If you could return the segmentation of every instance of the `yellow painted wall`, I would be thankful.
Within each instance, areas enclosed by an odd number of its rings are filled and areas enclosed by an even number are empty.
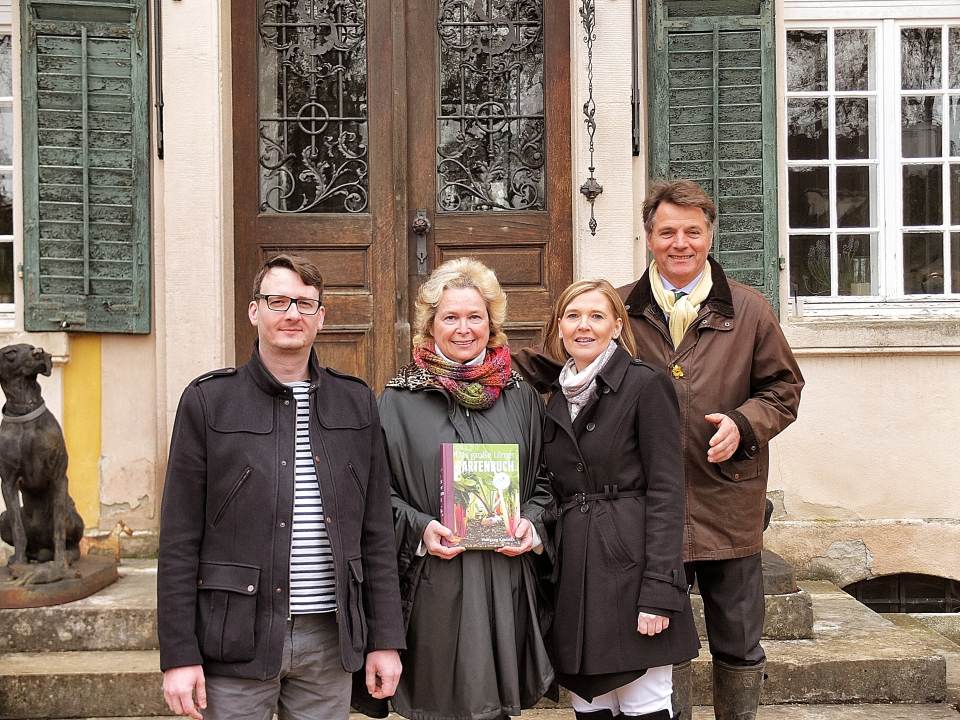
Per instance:
[[[101,339],[99,335],[71,334],[69,349],[69,360],[64,367],[63,394],[63,426],[69,461],[68,467],[69,491],[87,528],[95,528],[99,525],[100,505],[100,479],[99,464],[101,452],[101,390],[102,386]]]

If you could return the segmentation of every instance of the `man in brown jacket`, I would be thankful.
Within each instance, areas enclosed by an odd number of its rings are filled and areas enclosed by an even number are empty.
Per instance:
[[[648,246],[654,259],[640,280],[618,289],[627,307],[641,358],[672,376],[680,407],[686,495],[684,554],[688,583],[697,581],[703,598],[714,676],[714,705],[716,720],[751,720],[755,719],[766,659],[760,643],[764,614],[761,556],[769,441],[795,420],[804,380],[769,303],[757,292],[727,277],[718,263],[709,257],[717,213],[714,203],[695,182],[681,181],[654,185],[644,203],[643,214]],[[552,381],[558,369],[542,356],[525,351],[514,358],[520,371],[543,385]],[[683,686],[689,687],[689,667],[678,667],[674,681],[677,705],[685,705]],[[680,718],[689,718],[689,706],[673,708]]]

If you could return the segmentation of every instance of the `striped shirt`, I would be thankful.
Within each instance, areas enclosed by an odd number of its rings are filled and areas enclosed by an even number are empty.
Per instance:
[[[310,417],[308,392],[309,382],[286,383],[292,389],[297,405],[294,503],[290,563],[290,613],[295,614],[328,612],[336,609],[335,579],[332,550],[325,526],[322,501],[310,442],[309,429]]]

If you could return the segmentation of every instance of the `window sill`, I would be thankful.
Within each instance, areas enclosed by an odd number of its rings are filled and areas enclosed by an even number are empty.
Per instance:
[[[67,361],[69,357],[69,338],[67,332],[27,332],[4,326],[0,317],[0,347],[21,343],[27,343],[44,349],[52,355],[55,362],[59,364]]]
[[[782,323],[784,333],[796,355],[836,355],[869,354],[903,355],[912,354],[960,354],[960,314],[884,315],[862,313],[855,316],[788,316]]]

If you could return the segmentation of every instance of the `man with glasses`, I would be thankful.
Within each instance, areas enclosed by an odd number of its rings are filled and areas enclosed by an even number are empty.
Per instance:
[[[246,718],[346,718],[349,712],[352,672],[365,668],[366,691],[378,700],[393,695],[401,669],[397,650],[404,647],[387,468],[374,396],[362,381],[319,365],[312,346],[324,319],[322,276],[314,264],[296,256],[278,255],[265,263],[255,279],[248,315],[259,336],[250,361],[241,367],[214,371],[195,380],[184,390],[174,426],[162,506],[158,576],[158,626],[165,701],[174,713],[211,720]]]

